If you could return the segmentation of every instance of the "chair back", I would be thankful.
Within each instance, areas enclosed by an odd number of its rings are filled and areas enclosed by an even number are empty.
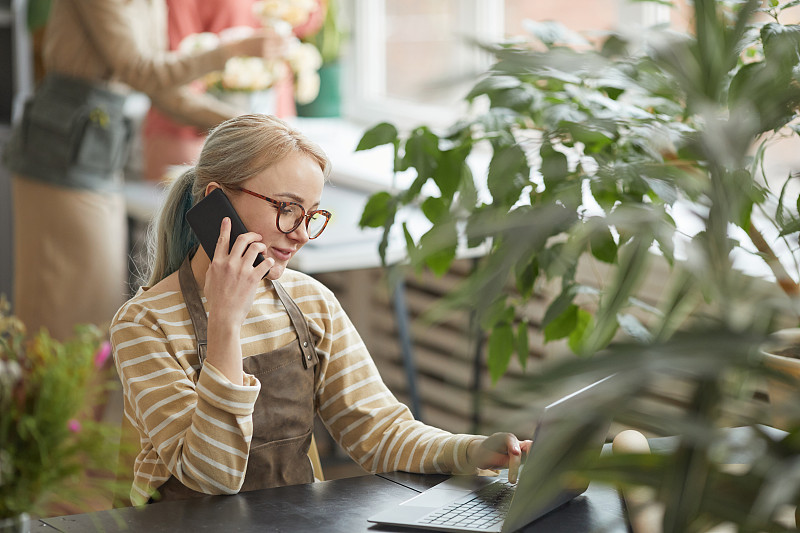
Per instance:
[[[324,481],[324,477],[320,457],[315,439],[315,438],[312,434],[312,439],[308,454],[310,460],[312,465],[314,476],[317,481]]]

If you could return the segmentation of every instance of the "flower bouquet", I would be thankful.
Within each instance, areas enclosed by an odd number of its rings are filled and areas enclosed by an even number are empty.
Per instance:
[[[119,487],[114,475],[119,445],[119,427],[99,421],[95,409],[102,404],[111,385],[110,344],[104,340],[97,327],[79,326],[73,338],[62,343],[51,338],[45,331],[29,336],[22,322],[9,314],[9,303],[0,297],[0,450],[0,529],[3,521],[26,520],[28,515],[65,514],[90,510],[101,502],[110,502],[116,490],[123,491],[130,487]]]
[[[260,19],[265,27],[273,27],[280,34],[288,39],[287,55],[286,59],[294,76],[294,95],[297,102],[302,104],[313,101],[318,95],[320,84],[320,79],[318,71],[323,62],[320,52],[313,44],[303,42],[292,34],[292,29],[307,23],[314,11],[321,8],[317,0],[262,0],[254,3],[254,12]]]
[[[313,11],[318,7],[317,0],[261,0],[254,3],[253,8],[255,15],[260,18],[265,26],[272,26],[280,33],[287,36],[291,33],[292,28],[302,25],[308,21]]]
[[[259,112],[269,107],[271,99],[265,95],[276,83],[291,76],[294,80],[295,100],[302,102],[310,101],[315,98],[319,89],[319,76],[317,72],[322,63],[322,58],[314,46],[300,41],[292,33],[293,28],[306,22],[317,5],[315,0],[266,0],[253,3],[255,14],[265,27],[271,27],[286,40],[286,54],[282,57],[267,60],[257,57],[236,57],[228,60],[223,71],[210,73],[201,80],[207,92],[238,107]],[[241,38],[254,31],[251,27],[235,27],[224,30],[218,34],[207,32],[189,35],[179,45],[180,52],[189,53],[210,50],[229,40]],[[260,93],[263,98],[248,98]]]

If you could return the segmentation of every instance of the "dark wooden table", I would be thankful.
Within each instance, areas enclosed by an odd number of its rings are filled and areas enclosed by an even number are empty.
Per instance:
[[[422,475],[397,472],[388,474],[370,475],[309,484],[261,490],[230,496],[211,496],[188,500],[157,503],[138,508],[129,508],[42,519],[31,532],[61,531],[65,533],[108,532],[124,531],[153,533],[200,532],[312,532],[411,531],[407,529],[384,527],[368,523],[367,518],[385,507],[401,502],[446,479],[445,475]],[[601,531],[609,533],[628,533],[623,510],[616,491],[610,487],[592,486],[584,495],[529,525],[521,531],[540,532],[565,532]]]

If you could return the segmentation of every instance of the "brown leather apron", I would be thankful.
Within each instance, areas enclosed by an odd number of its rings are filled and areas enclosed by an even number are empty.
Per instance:
[[[298,341],[270,352],[248,357],[243,360],[244,371],[256,377],[261,383],[261,389],[256,401],[253,416],[253,431],[245,477],[241,492],[272,487],[313,482],[314,476],[308,453],[311,442],[314,417],[314,384],[319,361],[307,323],[300,309],[277,281],[271,282],[286,310],[298,336]],[[188,257],[179,268],[179,282],[195,332],[201,369],[206,356],[207,342],[207,317]],[[151,501],[184,499],[206,495],[188,488],[172,475],[159,489],[160,496]]]

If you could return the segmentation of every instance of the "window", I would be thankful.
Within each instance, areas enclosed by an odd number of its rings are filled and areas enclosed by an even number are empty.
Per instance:
[[[522,20],[557,20],[573,31],[584,33],[591,38],[591,30],[605,30],[661,23],[670,21],[670,8],[654,3],[633,3],[626,0],[572,0],[568,3],[557,0],[350,0],[345,7],[352,26],[351,53],[346,91],[345,113],[351,118],[371,124],[385,119],[404,127],[424,123],[436,126],[448,126],[467,110],[463,98],[479,75],[491,65],[492,57],[471,44],[470,40],[495,42],[508,36],[525,34]]]
[[[348,94],[354,96],[347,115],[374,122],[377,116],[398,123],[424,121],[444,124],[453,119],[458,111],[463,111],[463,97],[477,76],[491,64],[491,57],[467,42],[467,37],[491,39],[499,35],[500,12],[485,8],[500,3],[494,0],[354,0],[353,5],[353,64]]]
[[[617,25],[620,19],[621,4],[619,0],[570,0],[568,9],[562,0],[539,0],[534,2],[527,0],[504,0],[504,31],[506,35],[523,35],[526,31],[523,25],[524,20],[546,21],[551,20],[558,21],[571,30],[580,33],[614,29]]]

